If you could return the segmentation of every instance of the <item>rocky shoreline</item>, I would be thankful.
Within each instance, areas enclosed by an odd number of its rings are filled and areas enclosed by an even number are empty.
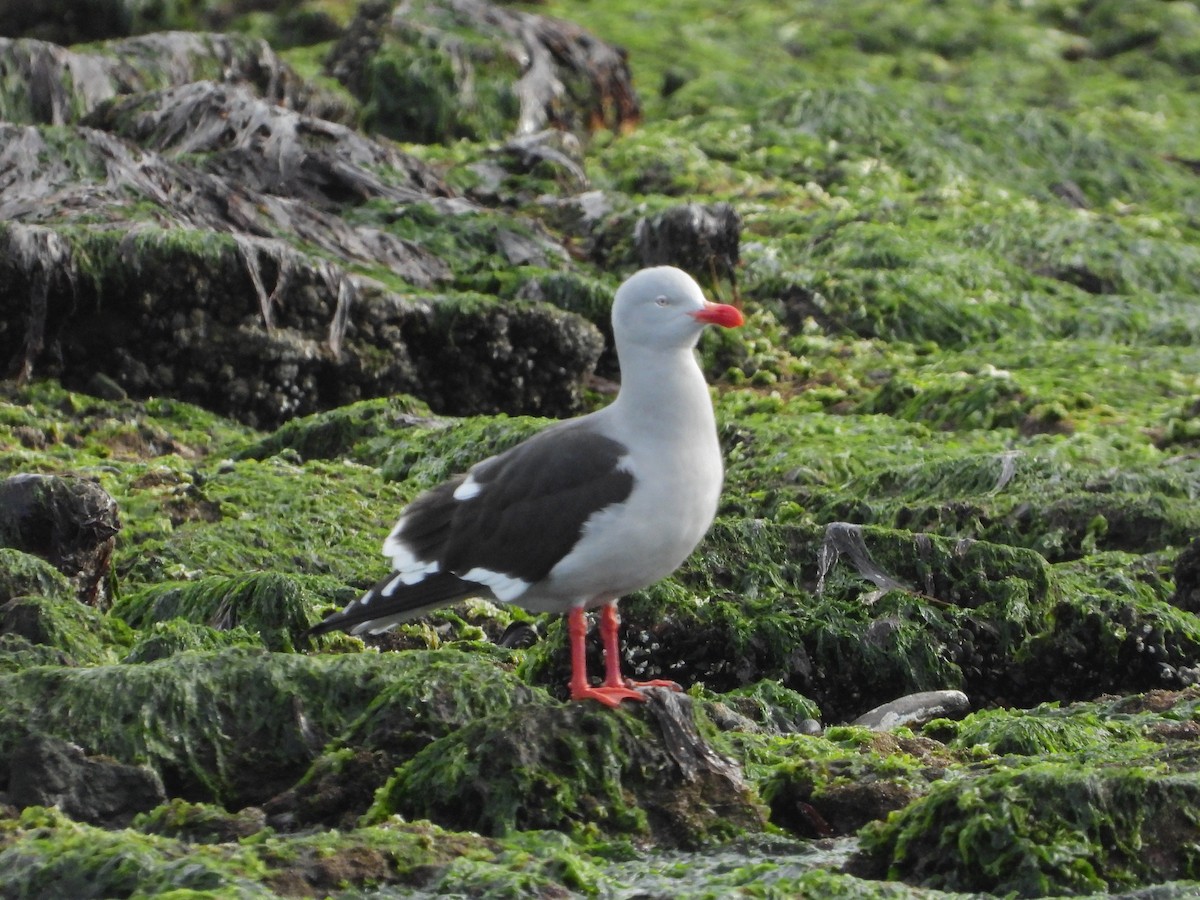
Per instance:
[[[1200,330],[1200,131],[1191,112],[1200,57],[1200,13],[1194,3],[824,4],[513,5],[467,0],[156,4],[111,0],[90,17],[49,4],[0,15],[0,681],[0,897],[512,896],[1191,897],[1200,889]],[[622,602],[625,671],[686,686],[619,712],[565,701],[566,633],[560,621],[473,600],[373,639],[303,634],[383,573],[378,547],[400,507],[422,490],[559,418],[606,403],[618,378],[606,324],[612,289],[636,267],[675,263],[747,312],[745,329],[704,338],[700,357],[713,386],[728,479],[717,524],[677,576]]]

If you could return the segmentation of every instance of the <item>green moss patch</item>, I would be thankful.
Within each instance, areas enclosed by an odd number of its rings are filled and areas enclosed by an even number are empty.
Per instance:
[[[1005,892],[1027,897],[1122,890],[1140,884],[1200,877],[1200,856],[1191,838],[1197,826],[1196,804],[1200,797],[1200,778],[1193,774],[1173,775],[1139,767],[1081,770],[1071,763],[1049,762],[987,775],[964,784],[947,781],[933,786],[928,795],[882,823],[863,831],[863,852],[890,877],[933,888],[967,891]]]
[[[595,834],[649,838],[664,846],[691,846],[760,825],[752,796],[737,782],[702,767],[696,771],[684,762],[688,747],[672,748],[670,735],[654,733],[659,727],[641,709],[617,713],[594,704],[524,705],[477,721],[428,746],[400,768],[379,793],[367,819],[375,822],[392,813],[431,818],[449,828],[502,835],[515,831],[551,829],[582,837]]]
[[[409,754],[433,739],[500,706],[528,696],[528,690],[494,666],[449,651],[395,655],[359,654],[313,657],[232,649],[216,653],[181,653],[157,662],[78,669],[39,667],[0,677],[0,761],[6,760],[13,743],[34,732],[80,742],[88,753],[109,755],[123,762],[146,763],[158,771],[172,796],[221,802],[234,808],[266,800],[294,784],[328,744],[366,716],[381,724],[372,741]]]

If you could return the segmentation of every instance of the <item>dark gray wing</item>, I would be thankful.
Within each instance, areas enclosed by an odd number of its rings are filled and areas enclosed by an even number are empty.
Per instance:
[[[418,614],[472,594],[488,594],[497,582],[536,584],[576,545],[590,516],[629,497],[635,476],[620,465],[628,450],[622,443],[572,422],[550,428],[505,452],[476,464],[466,475],[460,475],[426,492],[407,507],[388,542],[390,550],[411,555],[418,575],[394,571],[346,608],[313,628],[315,634],[339,628],[371,631],[371,622]],[[473,574],[472,581],[459,576]]]
[[[538,435],[503,454],[484,461],[471,470],[468,478],[478,486],[478,494],[455,505],[439,559],[442,570],[463,574],[479,567],[530,583],[539,582],[578,542],[586,522],[598,511],[627,499],[633,489],[634,475],[619,465],[628,452],[622,443],[585,428],[554,428]],[[415,532],[413,541],[428,540],[434,530]],[[437,527],[433,515],[426,520]]]

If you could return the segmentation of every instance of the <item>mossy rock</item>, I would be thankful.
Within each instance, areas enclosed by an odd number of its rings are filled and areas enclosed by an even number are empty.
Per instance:
[[[962,453],[953,458],[874,467],[835,490],[821,490],[809,512],[815,516],[929,532],[1032,549],[1053,563],[1101,551],[1149,552],[1185,543],[1200,525],[1200,516],[1191,500],[1191,475],[1164,467],[1129,472],[1117,467],[1103,468],[1030,450],[976,454]]]
[[[123,622],[106,616],[74,599],[53,599],[42,597],[20,597],[0,606],[0,631],[23,638],[31,643],[61,651],[69,665],[92,665],[113,662],[127,650],[133,639],[130,629]]]
[[[769,807],[771,824],[808,839],[853,834],[869,822],[882,821],[929,791],[944,767],[957,761],[956,756],[936,741],[904,731],[897,733],[870,733],[858,727],[829,727],[821,736],[793,735],[767,740],[757,736],[728,735],[753,764],[759,792]]]
[[[369,126],[391,138],[419,143],[448,142],[463,138],[475,140],[500,138],[509,131],[519,112],[520,105],[513,86],[519,76],[515,62],[502,54],[486,54],[471,61],[471,80],[478,78],[483,90],[479,96],[464,104],[460,73],[455,71],[455,59],[450,48],[408,43],[384,46],[370,62],[368,72],[369,97],[363,109]]]
[[[1,665],[16,668],[42,660],[68,665],[90,665],[114,661],[126,651],[134,637],[126,625],[76,600],[74,589],[65,576],[44,560],[12,549],[0,548],[0,631],[6,640],[0,647]]]
[[[482,718],[429,745],[401,767],[378,794],[367,820],[377,822],[394,813],[430,818],[448,828],[496,835],[540,829],[560,830],[580,837],[592,834],[648,839],[663,847],[691,847],[749,829],[758,831],[763,823],[756,802],[730,763],[721,760],[696,737],[689,741],[683,731],[668,730],[661,713],[641,706],[617,712],[591,704],[528,704]],[[675,700],[674,712],[690,718],[692,705]]]
[[[260,832],[267,825],[262,810],[250,806],[234,814],[212,805],[173,800],[154,809],[140,814],[134,819],[131,827],[146,834],[168,836],[188,843],[199,844],[228,843]]]
[[[297,637],[312,624],[313,609],[348,602],[356,595],[355,591],[324,577],[287,576],[273,571],[237,577],[212,577],[184,583],[161,582],[127,594],[112,612],[139,630],[179,618],[196,625],[207,625],[219,631],[228,631],[240,626],[259,635],[264,646],[270,650],[293,650]]]
[[[800,732],[804,730],[806,721],[820,720],[821,712],[816,703],[798,692],[785,687],[777,681],[768,679],[718,695],[713,698],[727,705],[762,728],[765,732],[783,734]]]
[[[217,651],[233,647],[261,648],[264,644],[262,637],[241,626],[230,629],[219,629],[178,618],[174,618],[139,626],[136,640],[126,656],[120,661],[127,664],[147,663],[167,658],[179,653],[194,651]]]
[[[1200,657],[1200,623],[1194,615],[1171,606],[1168,600],[1169,582],[1130,559],[1127,554],[1103,554],[1061,567],[1055,572],[1060,596],[1050,613],[1051,626],[1028,642],[1014,661],[1015,683],[1028,686],[1018,694],[1034,702],[1045,699],[1072,700],[1089,699],[1100,693],[1129,693],[1161,688],[1175,688],[1194,683],[1197,661]]]
[[[665,678],[723,693],[771,678],[815,701],[832,721],[847,720],[878,704],[914,691],[959,688],[986,698],[1013,689],[1013,678],[1024,671],[1012,659],[1029,639],[1045,631],[1057,598],[1050,568],[1037,553],[998,544],[953,541],[931,535],[867,527],[831,529],[730,518],[719,519],[699,549],[675,578],[621,600],[625,665],[637,678]],[[550,625],[545,642],[530,649],[522,666],[527,678],[540,683],[565,684],[568,661],[560,623]],[[833,539],[834,530],[849,543]]]
[[[989,710],[977,712],[958,722],[941,721],[927,730],[948,739],[949,746],[956,748],[982,748],[994,754],[1039,757],[1055,754],[1082,754],[1104,748],[1109,752],[1116,745],[1140,737],[1140,730],[1128,722],[1102,716],[1096,712],[1061,709],[1054,705],[1046,705],[1029,711],[1013,710]]]
[[[390,437],[398,432],[428,424],[431,416],[427,406],[415,398],[402,395],[361,401],[331,410],[293,419],[264,437],[239,451],[238,458],[259,460],[288,451],[300,460],[346,458],[369,464],[377,463],[378,452],[371,452],[381,442],[374,440],[382,435]]]
[[[267,898],[286,896],[332,895],[357,888],[368,892],[388,885],[400,890],[424,887],[435,893],[457,861],[475,865],[478,882],[486,872],[496,884],[534,884],[550,890],[565,890],[552,871],[540,871],[524,845],[508,848],[479,836],[448,833],[427,822],[409,823],[391,822],[381,827],[356,829],[352,834],[321,832],[278,836],[267,830],[241,840],[236,839],[257,823],[251,811],[232,815],[210,807],[174,802],[140,817],[131,829],[107,830],[72,821],[58,810],[32,807],[7,824],[0,842],[0,866],[6,874],[5,889],[24,897],[71,897],[156,896]],[[563,848],[556,848],[557,867],[570,858]]]
[[[404,492],[384,482],[374,470],[348,462],[315,460],[299,465],[285,453],[263,459],[221,463],[201,473],[201,483],[179,489],[170,484],[160,490],[135,478],[123,490],[125,507],[136,506],[141,514],[127,526],[114,556],[114,570],[135,603],[143,586],[157,589],[156,597],[170,591],[161,585],[203,577],[232,579],[231,584],[266,586],[273,577],[292,583],[274,582],[286,597],[298,594],[323,610],[346,601],[345,585],[364,588],[383,573],[378,571],[379,547],[405,500]],[[264,621],[279,625],[281,613],[263,609]],[[207,581],[210,589],[219,582]]]
[[[41,597],[52,600],[71,600],[76,603],[74,590],[67,578],[52,565],[39,557],[7,547],[0,547],[0,605],[19,597]]]
[[[346,37],[335,47],[328,64],[335,75],[362,100],[369,126],[393,138],[420,143],[452,142],[459,139],[486,141],[551,127],[584,135],[595,127],[628,128],[640,114],[623,53],[571,23],[484,3],[453,3],[425,0],[406,7],[402,16],[389,17],[386,4],[363,4]]]
[[[13,745],[32,732],[77,741],[91,755],[108,755],[122,762],[147,764],[159,773],[171,796],[222,803],[232,808],[261,803],[294,785],[330,742],[350,733],[358,741],[374,741],[403,757],[468,722],[529,696],[529,689],[493,665],[461,653],[356,654],[310,657],[237,648],[216,652],[190,652],[142,665],[108,665],[88,669],[36,668],[0,676],[0,781],[4,777]],[[380,724],[378,733],[361,734],[363,719]]]
[[[948,781],[935,784],[926,796],[880,824],[869,826],[862,834],[862,863],[876,875],[936,889],[1004,893],[1027,897],[1121,891],[1134,886],[1200,877],[1200,855],[1193,839],[1197,826],[1196,806],[1200,799],[1200,775],[1166,773],[1142,766],[1081,769],[1073,762],[1047,762],[986,774],[966,782]]]

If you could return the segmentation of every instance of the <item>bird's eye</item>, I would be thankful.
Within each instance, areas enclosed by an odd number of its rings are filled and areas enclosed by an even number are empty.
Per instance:
[[[670,301],[668,297],[664,295],[659,295],[655,300],[656,305],[660,307],[666,307],[670,305]]]

